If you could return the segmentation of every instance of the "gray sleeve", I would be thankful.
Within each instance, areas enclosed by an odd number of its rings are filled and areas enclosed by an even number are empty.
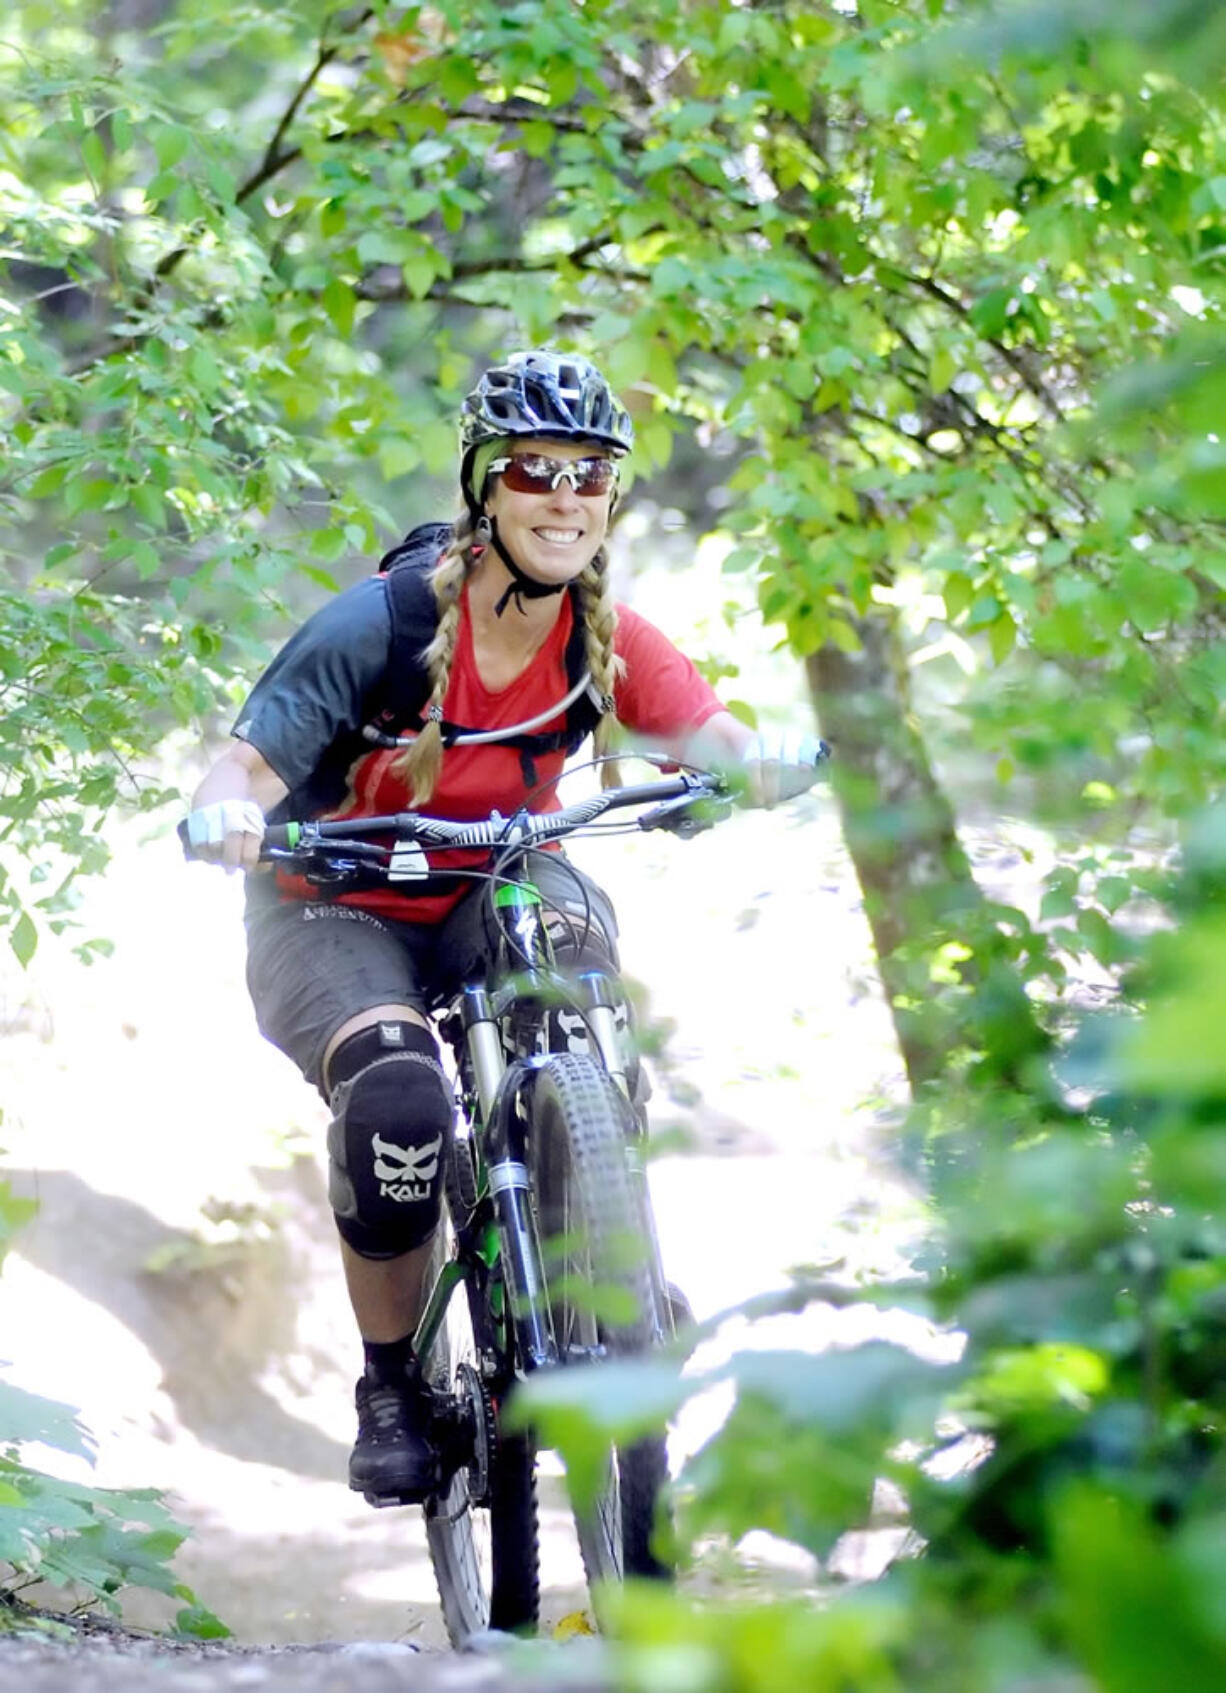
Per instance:
[[[339,735],[360,729],[385,674],[390,656],[391,624],[384,578],[366,578],[323,605],[289,640],[257,682],[231,733],[252,745],[291,790],[306,780]]]

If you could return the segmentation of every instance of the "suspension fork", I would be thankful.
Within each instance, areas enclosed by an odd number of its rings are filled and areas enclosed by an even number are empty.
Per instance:
[[[557,1361],[557,1350],[541,1264],[541,1253],[530,1196],[520,1099],[528,1075],[522,1060],[508,1068],[501,1033],[486,988],[472,984],[463,990],[460,1014],[484,1131],[481,1147],[497,1229],[504,1279],[523,1366],[529,1370]],[[512,898],[502,902],[527,917],[520,920],[520,936],[531,944],[532,929],[543,929],[530,899]],[[497,890],[499,894],[519,895],[525,891],[518,887]]]
[[[540,1245],[532,1203],[526,1157],[525,1126],[531,1116],[531,1093],[544,1059],[516,1059],[505,1071],[484,1130],[490,1190],[499,1232],[504,1275],[522,1363],[527,1371],[558,1362],[558,1351],[543,1272]]]

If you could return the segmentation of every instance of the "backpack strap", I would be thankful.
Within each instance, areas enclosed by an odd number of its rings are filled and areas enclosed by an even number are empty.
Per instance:
[[[438,612],[430,576],[451,542],[454,531],[452,525],[438,522],[418,525],[382,557],[377,571],[386,581],[391,630],[389,659],[378,707],[368,727],[376,733],[366,735],[372,742],[380,735],[396,736],[406,728],[421,728],[421,713],[429,694],[429,681],[423,657],[438,628]]]

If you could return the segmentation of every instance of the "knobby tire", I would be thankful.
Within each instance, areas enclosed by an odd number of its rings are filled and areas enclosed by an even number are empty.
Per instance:
[[[602,1347],[608,1356],[639,1357],[651,1349],[662,1329],[652,1264],[645,1184],[631,1171],[627,1140],[636,1133],[628,1104],[606,1071],[589,1056],[558,1054],[547,1061],[535,1082],[529,1136],[529,1160],[556,1338],[566,1367],[570,1348]],[[589,1586],[633,1576],[660,1578],[669,1572],[653,1547],[660,1497],[667,1478],[667,1448],[662,1434],[614,1448],[604,1489],[593,1512],[575,1511],[576,1527]],[[610,1289],[625,1312],[607,1313],[572,1303],[559,1279],[559,1267],[565,1284]]]

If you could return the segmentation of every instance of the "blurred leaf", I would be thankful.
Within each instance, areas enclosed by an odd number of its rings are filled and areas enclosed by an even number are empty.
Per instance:
[[[70,1454],[92,1460],[93,1440],[78,1419],[78,1413],[71,1407],[33,1394],[11,1382],[0,1381],[0,1448],[34,1442],[51,1446]]]
[[[1218,1631],[1207,1628],[1182,1572],[1155,1531],[1133,1505],[1096,1489],[1085,1486],[1071,1488],[1055,1509],[1056,1562],[1068,1594],[1062,1620],[1083,1651],[1098,1686],[1112,1693],[1146,1693],[1172,1682],[1208,1688],[1218,1684],[1226,1673],[1226,1642]]]

